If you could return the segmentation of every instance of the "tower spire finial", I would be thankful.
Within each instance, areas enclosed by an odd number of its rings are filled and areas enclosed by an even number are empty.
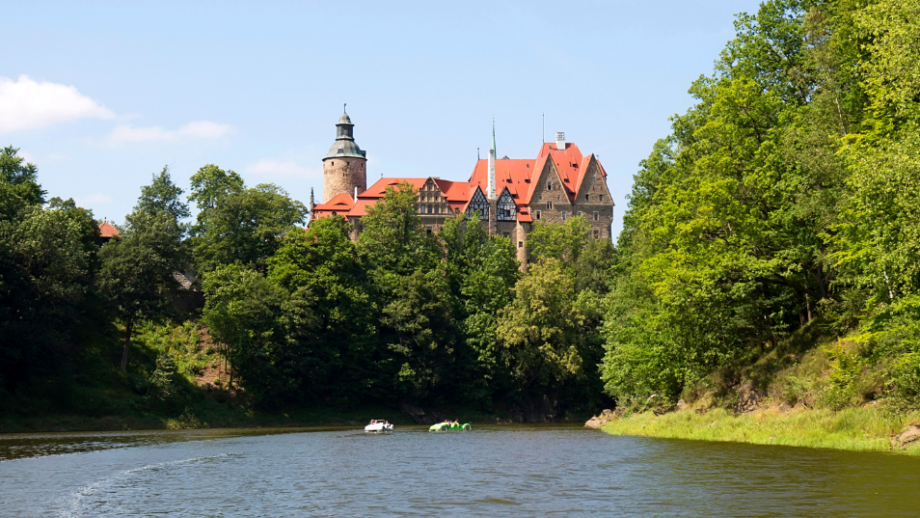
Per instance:
[[[343,103],[343,113],[347,113],[346,106],[347,108],[347,103]]]
[[[497,152],[495,136],[495,120],[493,115],[492,126],[493,126],[492,131],[492,149],[495,153],[497,158]]]

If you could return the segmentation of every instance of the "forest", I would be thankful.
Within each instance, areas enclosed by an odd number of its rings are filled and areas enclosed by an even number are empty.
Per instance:
[[[114,239],[103,244],[94,215],[71,200],[46,197],[35,165],[26,163],[10,145],[0,157],[0,414],[72,412],[102,415],[124,411],[175,413],[207,395],[190,383],[205,365],[228,365],[216,383],[236,388],[235,404],[267,413],[326,404],[341,409],[369,404],[459,405],[536,420],[557,419],[615,404],[635,408],[720,393],[729,404],[738,385],[778,386],[784,399],[833,408],[884,400],[891,409],[916,409],[920,403],[920,89],[920,6],[916,0],[769,0],[754,14],[737,15],[735,36],[716,59],[714,70],[691,84],[694,105],[671,119],[671,130],[639,165],[617,242],[589,239],[587,222],[575,217],[560,225],[537,225],[528,238],[529,266],[521,271],[509,239],[486,235],[474,215],[451,218],[438,235],[428,235],[421,226],[410,185],[394,188],[362,221],[366,230],[352,243],[351,225],[340,216],[308,222],[308,209],[275,184],[248,186],[235,171],[208,164],[191,177],[188,195],[174,183],[167,168],[153,175]]]
[[[50,398],[50,411],[70,411],[77,385],[119,384],[133,392],[135,409],[164,413],[179,411],[190,399],[205,397],[189,383],[205,361],[225,366],[215,384],[239,388],[237,403],[266,412],[323,405],[346,408],[369,404],[462,405],[490,412],[497,406],[523,415],[538,407],[549,419],[566,410],[595,408],[603,399],[598,367],[602,356],[600,301],[607,291],[606,270],[612,265],[613,247],[609,240],[588,240],[589,223],[578,217],[561,226],[538,226],[531,237],[536,264],[523,275],[510,239],[486,235],[475,212],[469,221],[462,213],[448,220],[438,236],[426,232],[417,213],[416,194],[409,183],[392,188],[362,221],[365,229],[356,243],[350,239],[352,225],[339,215],[315,220],[305,229],[308,209],[275,185],[248,187],[237,173],[208,164],[191,177],[188,201],[165,167],[145,187],[117,237],[104,244],[91,212],[59,199],[45,200],[35,169],[8,146],[2,153],[4,224],[2,266],[2,384],[10,407],[21,395]],[[207,352],[193,346],[203,329],[208,336]],[[100,401],[95,413],[108,413],[116,403]],[[198,211],[192,222],[190,203]]]

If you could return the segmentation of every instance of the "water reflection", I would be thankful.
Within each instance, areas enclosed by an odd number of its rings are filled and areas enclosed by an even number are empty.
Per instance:
[[[920,516],[920,459],[892,455],[608,436],[602,433],[564,426],[480,427],[469,433],[432,434],[421,428],[402,428],[392,435],[370,436],[358,430],[339,429],[309,430],[218,430],[100,434],[50,434],[0,437],[0,452],[12,461],[0,462],[0,516],[370,516],[418,516],[445,513],[464,516],[764,516]]]

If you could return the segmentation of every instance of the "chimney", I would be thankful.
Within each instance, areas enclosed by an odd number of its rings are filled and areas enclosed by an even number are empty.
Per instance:
[[[556,132],[556,146],[557,150],[565,151],[565,137],[564,132]]]

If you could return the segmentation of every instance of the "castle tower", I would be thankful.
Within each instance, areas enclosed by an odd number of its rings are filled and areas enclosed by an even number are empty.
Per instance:
[[[336,139],[323,161],[324,177],[323,203],[327,203],[335,196],[343,193],[352,196],[366,190],[366,152],[355,143],[353,133],[353,125],[345,110],[336,125]]]

